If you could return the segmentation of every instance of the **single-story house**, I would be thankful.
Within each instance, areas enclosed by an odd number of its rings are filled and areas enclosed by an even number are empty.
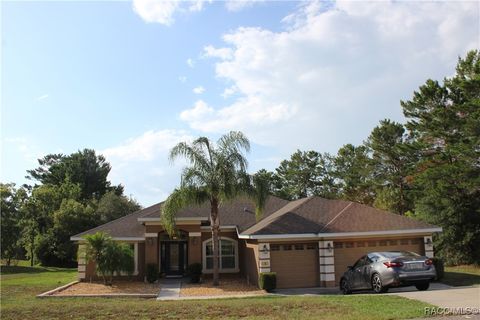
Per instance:
[[[325,199],[315,196],[292,201],[270,196],[266,204],[262,220],[256,221],[254,204],[247,199],[242,198],[220,205],[221,234],[220,273],[237,273],[252,283],[257,283],[259,272],[277,272],[277,288],[327,286],[337,286],[343,272],[361,256],[370,251],[405,250],[433,257],[432,233],[441,232],[441,228],[404,216],[395,214],[350,201]],[[186,208],[177,214],[176,221],[178,236],[171,238],[164,232],[160,218],[162,202],[71,237],[81,248],[84,244],[84,235],[102,231],[109,234],[116,240],[130,243],[135,251],[135,276],[144,280],[146,264],[157,264],[162,275],[183,275],[190,263],[202,263],[204,273],[211,273],[213,262],[212,243],[209,216],[210,208],[208,203],[203,206]],[[78,278],[86,282],[96,277],[95,265],[79,256],[78,265]]]

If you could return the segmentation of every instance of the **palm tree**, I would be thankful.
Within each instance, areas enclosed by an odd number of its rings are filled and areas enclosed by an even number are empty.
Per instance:
[[[212,235],[213,255],[213,285],[217,286],[219,282],[219,231],[220,227],[219,212],[220,204],[232,200],[240,195],[247,195],[255,202],[257,219],[261,216],[269,189],[264,179],[259,176],[252,179],[247,173],[247,161],[244,155],[244,151],[248,152],[250,148],[249,141],[242,132],[232,131],[220,137],[216,144],[205,137],[201,137],[190,143],[182,142],[176,145],[170,152],[170,160],[173,161],[179,157],[185,158],[191,165],[183,169],[180,187],[174,190],[165,202],[162,208],[162,223],[166,231],[172,236],[175,232],[175,215],[180,209],[193,205],[199,205],[209,202],[211,207],[210,214],[210,223]]]

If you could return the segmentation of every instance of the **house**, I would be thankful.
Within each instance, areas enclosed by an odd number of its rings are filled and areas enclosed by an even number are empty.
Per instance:
[[[221,236],[220,273],[238,273],[252,283],[257,283],[259,272],[277,272],[277,288],[327,286],[337,286],[343,272],[360,257],[369,251],[406,250],[433,257],[432,234],[443,229],[426,223],[350,201],[324,199],[319,197],[311,197],[290,201],[270,196],[266,204],[263,217],[260,221],[256,222],[254,204],[247,199],[239,198],[220,207]],[[163,275],[184,275],[188,264],[202,262],[204,273],[212,273],[213,257],[211,235],[209,223],[210,205],[186,208],[177,214],[176,221],[178,236],[171,238],[165,233],[160,220],[162,202],[71,237],[71,240],[78,242],[80,249],[84,244],[84,235],[102,231],[108,233],[116,240],[130,243],[135,251],[135,276],[144,280],[146,264],[157,264]],[[87,263],[84,256],[78,259],[78,275],[80,280],[87,281],[96,277],[95,266],[92,262]]]

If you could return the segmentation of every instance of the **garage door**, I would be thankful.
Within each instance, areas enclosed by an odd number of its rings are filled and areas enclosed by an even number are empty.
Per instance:
[[[315,287],[319,285],[319,270],[318,247],[317,243],[294,243],[290,244],[270,244],[270,251],[271,271],[277,273],[277,288],[311,287]]]
[[[340,278],[347,269],[347,267],[352,265],[361,257],[369,252],[382,251],[394,251],[398,250],[415,252],[424,256],[424,249],[423,238],[414,238],[412,239],[384,240],[381,239],[377,240],[353,241],[348,241],[334,242],[335,281],[338,283]]]

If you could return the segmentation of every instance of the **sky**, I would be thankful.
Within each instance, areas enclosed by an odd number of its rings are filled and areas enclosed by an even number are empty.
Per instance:
[[[26,183],[26,170],[37,167],[37,159],[51,153],[69,154],[84,148],[92,148],[106,157],[112,168],[109,178],[113,183],[125,185],[125,194],[135,197],[144,207],[162,201],[179,184],[182,162],[173,164],[168,161],[169,150],[180,141],[190,141],[200,135],[214,139],[231,130],[243,130],[253,145],[248,157],[250,173],[265,168],[271,171],[298,149],[335,153],[343,144],[361,144],[379,121],[386,118],[404,122],[400,101],[410,99],[414,91],[428,79],[440,80],[454,74],[458,58],[470,50],[480,48],[480,2],[361,1],[173,1],[134,0],[130,1],[1,2],[1,161],[0,182]]]

